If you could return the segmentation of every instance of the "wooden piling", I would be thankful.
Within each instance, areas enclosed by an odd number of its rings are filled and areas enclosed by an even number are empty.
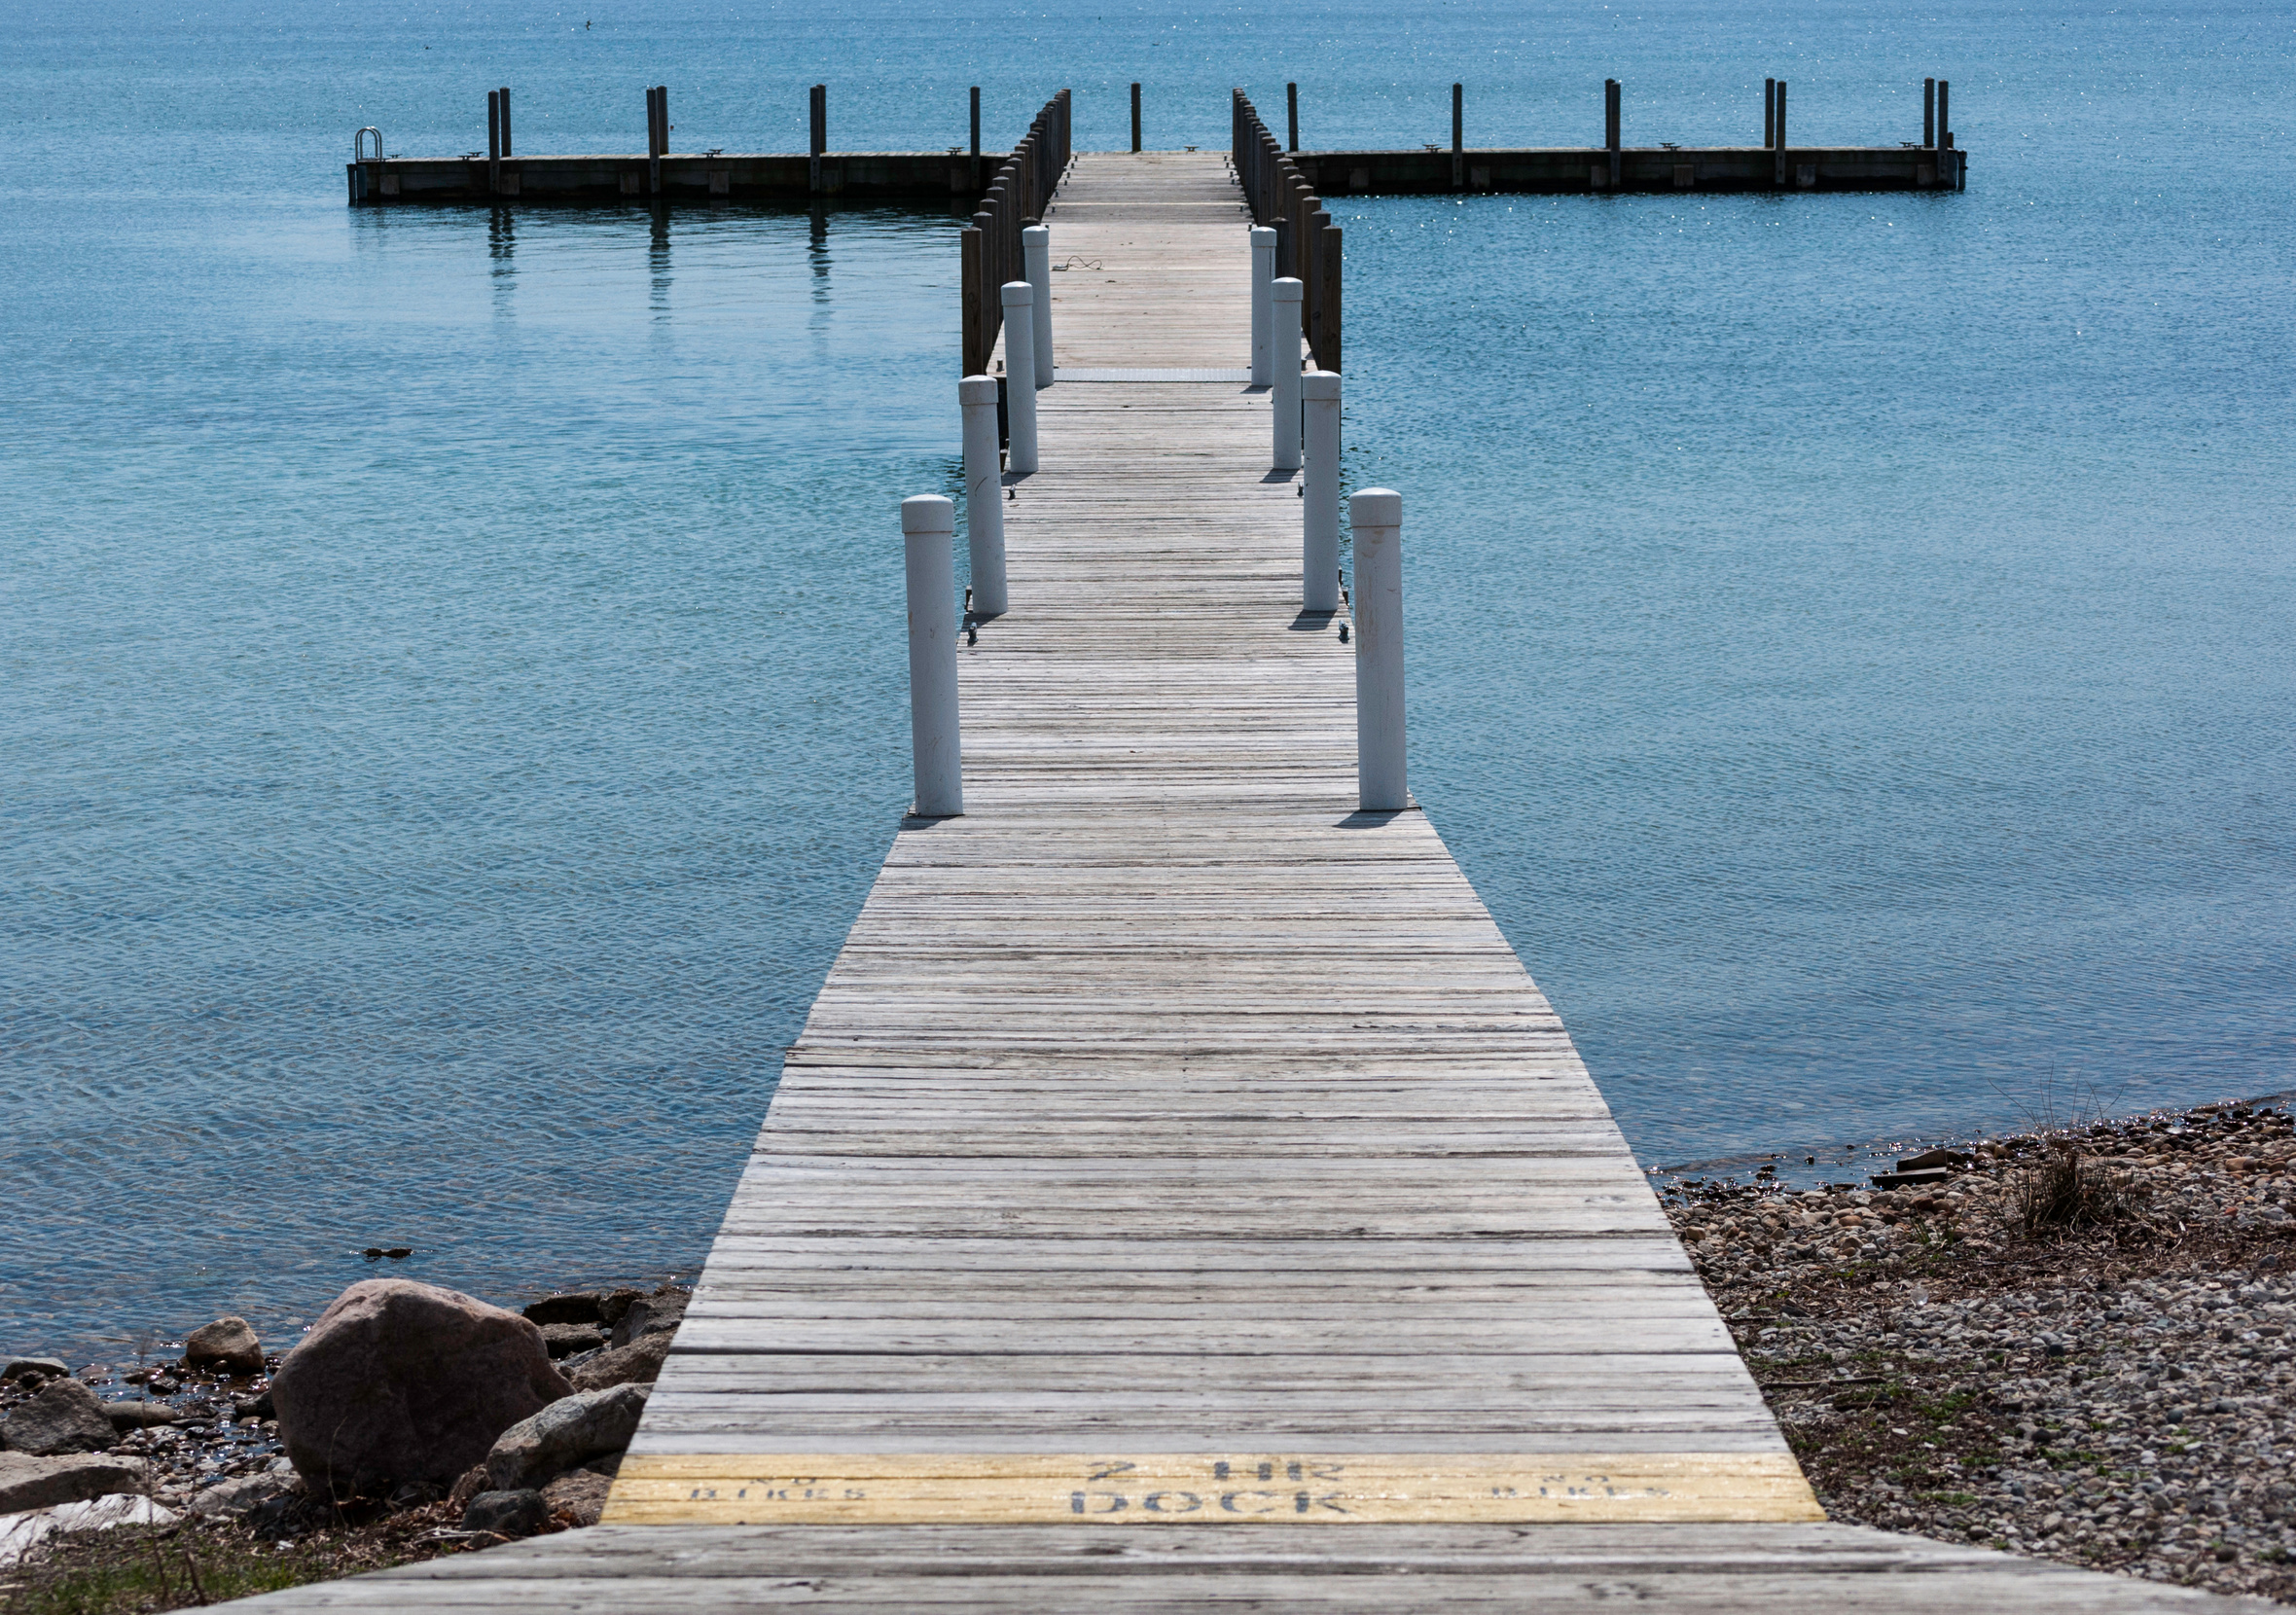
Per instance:
[[[1344,324],[1342,295],[1344,232],[1335,226],[1324,229],[1318,259],[1318,307],[1323,338],[1316,354],[1319,369],[1341,372]]]
[[[1342,233],[1297,162],[1273,138],[1242,90],[1232,90],[1232,164],[1254,224],[1270,233],[1270,277],[1300,281],[1301,312],[1309,349],[1318,368],[1337,372],[1342,349]],[[1279,374],[1286,355],[1281,341],[1271,336],[1268,360]],[[1255,323],[1253,376],[1263,375],[1259,330]],[[1254,231],[1255,252],[1261,235]]]
[[[1337,310],[1330,305],[1327,291],[1326,258],[1336,258],[1339,231],[1333,226],[1331,212],[1319,206],[1310,216],[1310,233],[1314,244],[1309,268],[1311,278],[1305,291],[1304,305],[1310,313],[1309,332],[1309,351],[1319,369],[1336,370],[1336,325],[1327,333],[1327,324],[1334,324]]]
[[[1465,180],[1463,158],[1463,86],[1455,81],[1452,88],[1452,184],[1454,189],[1462,188]]]
[[[498,90],[500,111],[500,157],[508,159],[514,155],[512,121],[511,91],[509,87],[503,87]]]
[[[1936,131],[1936,93],[1937,82],[1934,77],[1924,78],[1922,107],[1923,126],[1921,144],[1924,149],[1934,148],[1937,144]]]
[[[1299,149],[1299,131],[1297,85],[1295,81],[1286,85],[1288,151],[1295,152]]]
[[[1623,173],[1622,141],[1623,108],[1622,86],[1618,80],[1605,80],[1605,148],[1608,160],[1608,186],[1614,190],[1621,184]]]
[[[1776,146],[1776,78],[1765,78],[1764,104],[1764,125],[1763,145],[1766,150]]]
[[[1787,164],[1785,151],[1787,139],[1787,81],[1781,79],[1776,82],[1774,185],[1783,188],[1787,179]]]
[[[1131,151],[1138,154],[1142,149],[1141,86],[1139,82],[1131,82],[1130,88]]]
[[[996,171],[970,221],[964,274],[965,329],[963,375],[987,374],[1003,320],[1002,288],[1009,282],[1028,280],[1021,231],[1038,223],[1071,156],[1071,95],[1062,89],[1040,110],[1025,135]]]
[[[975,189],[979,188],[981,173],[981,87],[975,86],[970,89],[970,183]]]
[[[984,254],[985,232],[981,224],[982,215],[975,215],[973,221],[960,231],[960,314],[963,356],[962,369],[966,376],[987,374],[994,337],[987,332],[983,310],[983,290],[986,280]]]
[[[818,83],[811,88],[809,95],[809,189],[812,194],[819,195],[823,190],[822,158],[827,146],[826,86]]]
[[[620,156],[568,156],[513,162],[504,88],[488,90],[487,158],[359,158],[348,188],[355,203],[482,203],[493,196],[558,202],[629,201],[637,197],[793,200],[841,196],[873,201],[981,198],[1000,181],[1012,209],[997,205],[996,224],[1014,236],[1058,183],[1070,155],[1068,93],[1055,95],[1009,156],[980,154],[976,104],[968,106],[968,144],[914,153],[849,153],[833,164],[827,152],[826,85],[809,92],[811,130],[805,148],[777,155],[672,154],[666,86],[648,87],[646,166]],[[1646,148],[1630,163],[1623,154],[1623,87],[1606,81],[1603,152],[1574,146],[1530,150],[1478,149],[1471,165],[1464,162],[1463,85],[1457,87],[1452,148],[1429,142],[1405,150],[1298,152],[1269,130],[1239,90],[1232,106],[1232,162],[1254,221],[1282,233],[1283,271],[1308,279],[1311,305],[1322,298],[1321,244],[1310,239],[1301,198],[1318,194],[1437,195],[1463,189],[1527,195],[1659,187],[1669,177],[1704,191],[1768,190],[1787,184],[1789,166],[1802,187],[1835,192],[1964,187],[1967,167],[1950,118],[1950,86],[1935,80],[1925,85],[1927,134],[1940,145],[1924,148],[1910,142],[1803,150],[1792,164],[1740,144],[1674,153],[1670,162]],[[1785,83],[1766,80],[1766,141],[1783,150]],[[1006,242],[991,255],[1005,258],[1003,280],[1018,272],[1018,247]]]

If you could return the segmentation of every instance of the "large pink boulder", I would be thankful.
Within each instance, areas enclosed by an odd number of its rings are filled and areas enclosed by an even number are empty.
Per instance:
[[[457,1292],[398,1278],[355,1283],[334,1302],[278,1366],[271,1386],[283,1445],[310,1492],[379,1496],[410,1481],[447,1486],[485,1457],[500,1433],[571,1391],[550,1360],[541,1331],[527,1319]]]

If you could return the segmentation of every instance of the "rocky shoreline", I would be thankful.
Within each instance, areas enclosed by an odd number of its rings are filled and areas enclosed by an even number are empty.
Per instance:
[[[2228,1103],[1974,1142],[1907,1160],[1876,1187],[1785,1191],[1769,1182],[1682,1178],[1661,1185],[1666,1206],[1830,1516],[1838,1520],[2000,1548],[2164,1581],[2296,1601],[2296,1131],[2285,1108]]]
[[[1765,1169],[1746,1181],[1681,1176],[1660,1185],[1663,1202],[1831,1517],[2156,1579],[2296,1602],[2296,1128],[2285,1108],[2228,1104],[1995,1138],[1908,1159],[1868,1186],[1786,1190]],[[684,1285],[563,1292],[512,1312],[431,1287],[388,1280],[353,1286],[304,1338],[337,1342],[288,1372],[238,1319],[217,1320],[158,1365],[0,1360],[0,1521],[134,1502],[118,1530],[84,1513],[12,1551],[0,1534],[0,1585],[8,1610],[167,1608],[593,1524],[689,1295]],[[295,1432],[322,1425],[394,1372],[392,1339],[434,1341],[461,1329],[473,1361],[495,1353],[464,1430],[374,1429],[320,1454]],[[148,1561],[154,1567],[130,1599],[90,1602],[83,1585]]]
[[[162,1347],[163,1361],[71,1366],[49,1357],[0,1357],[0,1594],[16,1608],[166,1608],[338,1575],[594,1523],[691,1294],[684,1284],[553,1293],[517,1312],[428,1285],[387,1278],[352,1285],[287,1353],[267,1350],[244,1320],[225,1317]],[[126,1569],[132,1587],[122,1601],[89,1603],[82,1582],[110,1587]]]

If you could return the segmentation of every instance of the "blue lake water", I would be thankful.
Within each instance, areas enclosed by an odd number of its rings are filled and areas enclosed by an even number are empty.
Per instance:
[[[68,13],[0,3],[0,347],[10,358],[0,438],[0,1349],[79,1349],[234,1310],[284,1332],[367,1269],[360,1246],[414,1245],[404,1271],[505,1298],[538,1282],[689,1272],[704,1249],[791,1041],[907,801],[896,500],[955,485],[955,222],[929,210],[346,210],[340,166],[361,124],[411,155],[483,145],[485,88],[513,84],[521,152],[642,147],[643,85],[668,82],[679,148],[802,149],[807,84],[830,83],[833,146],[914,150],[962,141],[965,87],[982,84],[991,146],[1068,84],[1080,149],[1123,143],[1128,81],[1147,84],[1149,144],[1220,146],[1234,82],[1273,111],[1297,79],[1308,146],[1446,140],[1451,81],[1465,81],[1471,144],[1595,143],[1605,75],[1625,81],[1628,142],[1756,142],[1764,75],[1791,80],[1796,142],[1918,139],[1920,77],[1949,76],[1971,186],[1959,196],[1346,200],[1349,479],[1405,490],[1415,788],[1575,1036],[1639,1154],[1662,1163],[2012,1125],[2042,1104],[2145,1106],[2287,1088],[2296,1016],[2296,190],[2288,182],[2293,40],[2284,10],[2224,5],[2104,15],[2074,7],[1453,6],[911,14],[893,6],[369,14],[98,4]]]

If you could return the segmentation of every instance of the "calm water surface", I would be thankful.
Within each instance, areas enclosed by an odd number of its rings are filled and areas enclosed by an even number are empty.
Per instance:
[[[1663,1162],[2011,1123],[2042,1094],[2148,1105],[2287,1087],[2295,1014],[2295,455],[2289,15],[2232,4],[2147,12],[1707,6],[1012,10],[921,20],[897,8],[344,13],[228,4],[196,14],[103,2],[65,14],[3,4],[0,472],[0,1348],[73,1348],[234,1310],[284,1331],[361,1273],[365,1244],[415,1245],[408,1271],[506,1298],[534,1282],[690,1270],[705,1247],[790,1042],[881,857],[906,792],[896,499],[955,484],[953,221],[931,211],[347,211],[340,166],[359,124],[410,155],[483,145],[484,88],[512,83],[521,151],[639,147],[645,84],[669,82],[681,148],[800,149],[807,84],[829,81],[835,145],[928,149],[961,141],[965,86],[983,84],[992,146],[1068,83],[1082,148],[1121,144],[1129,80],[1148,83],[1151,144],[1223,143],[1226,86],[1302,84],[1308,145],[1445,140],[1454,77],[1478,144],[1595,142],[1603,76],[1626,80],[1629,141],[1758,139],[1761,77],[1789,77],[1799,140],[1918,138],[1919,77],[1950,76],[1972,189],[1948,197],[1373,199],[1348,201],[1349,478],[1406,491],[1415,787],[1572,1030],[1640,1153]]]

